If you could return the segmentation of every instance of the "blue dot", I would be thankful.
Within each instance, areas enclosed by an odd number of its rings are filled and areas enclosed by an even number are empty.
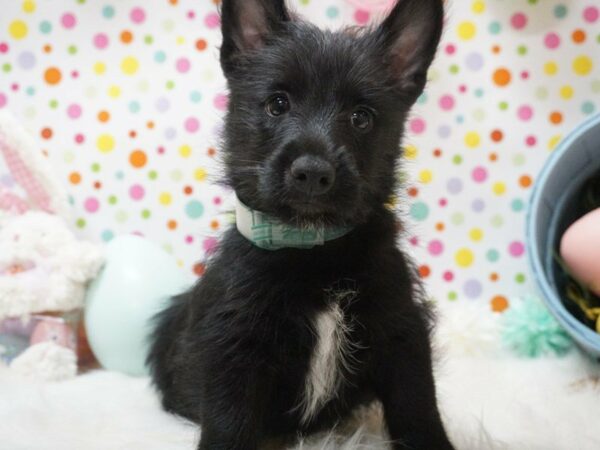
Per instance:
[[[125,176],[123,171],[117,171],[115,175],[118,180],[123,180]]]
[[[107,242],[111,241],[114,237],[114,233],[110,230],[107,230],[103,231],[101,236],[103,241],[106,242]]]
[[[429,208],[425,203],[421,202],[417,202],[411,206],[410,211],[411,217],[418,221],[422,221],[426,220],[429,215]]]
[[[332,6],[328,8],[326,12],[328,18],[333,19],[337,18],[339,15],[339,10],[336,6]]]
[[[198,103],[202,100],[202,96],[200,92],[196,91],[192,91],[190,95],[190,100],[194,103]]]
[[[192,219],[197,219],[201,217],[204,213],[204,209],[203,204],[196,200],[192,200],[185,206],[186,214]]]
[[[27,95],[32,96],[34,96],[36,91],[34,87],[28,87],[26,90]]]
[[[131,113],[135,113],[134,114],[139,112],[141,107],[138,101],[131,101],[129,105],[129,109]]]
[[[419,98],[418,97],[417,103],[420,104],[425,104],[427,102],[428,98],[427,94],[424,91],[424,94],[423,92]]]
[[[486,256],[489,262],[496,262],[500,259],[500,255],[498,251],[494,249],[492,249],[488,251]]]
[[[502,28],[500,23],[495,21],[496,22],[492,22],[489,26],[489,32],[494,35],[496,35],[500,33]]]
[[[479,98],[483,97],[484,93],[483,89],[479,88],[475,90],[475,95],[478,99]]]
[[[462,124],[464,121],[464,116],[460,115],[458,115],[456,119],[456,121],[458,124]]]
[[[103,8],[102,13],[105,18],[110,19],[115,16],[115,8],[110,5],[108,5]]]
[[[515,212],[519,212],[523,211],[525,205],[522,199],[516,199],[512,201],[511,206],[513,211]]]
[[[154,56],[155,61],[158,63],[163,63],[166,59],[166,53],[163,51],[157,51]]]
[[[554,13],[555,17],[561,19],[567,16],[568,12],[567,8],[565,5],[559,4],[554,9]]]
[[[593,102],[587,101],[582,106],[582,112],[587,115],[593,114],[594,113],[596,108]]]
[[[42,21],[39,26],[40,32],[44,34],[49,34],[52,30],[52,26],[50,22],[46,21]]]

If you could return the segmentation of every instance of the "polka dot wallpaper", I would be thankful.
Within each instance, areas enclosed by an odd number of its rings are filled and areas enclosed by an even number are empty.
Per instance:
[[[227,225],[228,192],[216,184],[219,179],[219,132],[228,97],[218,63],[219,27],[218,0],[0,0],[0,108],[8,108],[32,131],[71,194],[74,212],[74,226],[83,237],[108,242],[117,234],[135,232],[147,236],[172,252],[186,269],[201,275],[205,257],[216,248],[218,235]],[[477,301],[500,313],[510,306],[510,297],[533,290],[525,255],[524,224],[528,198],[542,164],[571,128],[600,108],[600,4],[594,0],[448,0],[448,25],[427,92],[420,98],[408,126],[404,157],[407,183],[398,199],[409,224],[406,244],[419,261],[419,272],[438,301]],[[363,8],[367,0],[293,0],[294,9],[323,26],[362,25],[376,19],[376,14]],[[0,183],[9,186],[13,181],[0,169]]]

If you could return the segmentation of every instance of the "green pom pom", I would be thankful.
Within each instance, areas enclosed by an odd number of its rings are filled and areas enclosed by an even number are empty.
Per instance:
[[[534,297],[527,297],[512,303],[510,308],[503,316],[502,339],[505,345],[520,356],[532,358],[547,355],[556,355],[561,356],[567,354],[573,346],[571,338],[547,310],[540,300]]]

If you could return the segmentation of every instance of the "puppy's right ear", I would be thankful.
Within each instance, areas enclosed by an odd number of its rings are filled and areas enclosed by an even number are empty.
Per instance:
[[[290,18],[284,0],[223,0],[222,7],[222,27],[223,41],[221,49],[221,64],[224,72],[227,76],[235,66],[235,58],[245,53],[257,50],[264,46],[270,37],[276,34]]]

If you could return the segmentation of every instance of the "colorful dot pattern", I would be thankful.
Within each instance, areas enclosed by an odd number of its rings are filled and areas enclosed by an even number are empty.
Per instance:
[[[84,237],[106,242],[123,233],[139,233],[159,243],[178,258],[181,265],[201,276],[206,255],[216,250],[218,234],[228,225],[224,215],[230,194],[213,183],[219,179],[219,134],[228,97],[218,63],[219,29],[218,0],[118,0],[17,0],[5,3],[0,20],[0,107],[9,109],[32,130],[69,192],[75,213],[73,224]],[[533,290],[525,256],[524,225],[528,198],[541,166],[570,128],[599,110],[600,104],[600,6],[595,0],[450,0],[447,27],[438,58],[430,74],[431,82],[409,121],[404,158],[409,181],[399,199],[409,219],[407,245],[419,262],[419,273],[437,300],[486,302],[491,311],[501,312],[510,306],[510,297]],[[293,0],[294,9],[322,26],[363,25],[375,20],[379,14],[360,9],[356,2],[341,0]],[[10,177],[0,169],[0,184],[11,185]]]

